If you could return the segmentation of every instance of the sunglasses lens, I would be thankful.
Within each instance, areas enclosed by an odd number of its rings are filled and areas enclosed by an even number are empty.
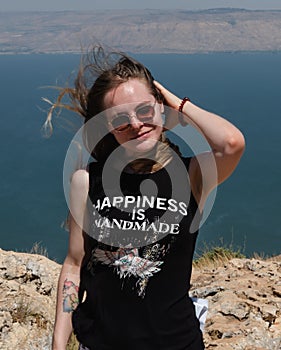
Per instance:
[[[125,114],[121,114],[121,115],[116,116],[111,122],[113,128],[119,131],[121,131],[125,130],[129,127],[130,123],[130,121],[129,116]]]
[[[137,117],[140,121],[145,122],[150,121],[154,116],[154,106],[149,105],[139,108],[136,112]]]

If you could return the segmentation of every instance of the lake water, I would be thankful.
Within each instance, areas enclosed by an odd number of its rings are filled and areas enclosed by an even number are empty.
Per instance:
[[[151,69],[154,77],[180,96],[188,96],[198,105],[222,115],[239,127],[245,135],[247,147],[241,162],[231,178],[219,187],[212,212],[201,229],[197,247],[198,252],[206,242],[210,244],[231,244],[242,249],[244,253],[250,255],[254,252],[269,254],[280,254],[281,194],[280,188],[281,170],[281,106],[281,53],[246,53],[240,54],[220,53],[222,54],[190,55],[138,55],[137,57]],[[29,252],[35,242],[40,242],[47,250],[50,257],[61,262],[66,252],[68,233],[60,227],[67,213],[62,183],[63,161],[74,130],[65,129],[65,123],[57,121],[53,136],[47,140],[41,136],[40,129],[45,119],[48,105],[41,100],[42,96],[52,98],[56,92],[43,86],[63,85],[79,62],[79,55],[11,55],[0,57],[1,95],[1,116],[0,120],[1,140],[1,181],[0,185],[1,215],[0,248]]]

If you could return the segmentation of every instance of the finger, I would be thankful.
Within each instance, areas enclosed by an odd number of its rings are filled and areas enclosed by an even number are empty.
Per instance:
[[[179,104],[180,106],[181,101],[177,96],[167,89],[161,84],[157,81],[153,80],[155,85],[160,91],[164,97],[165,101],[167,105],[174,109],[178,109]]]
[[[153,83],[155,84],[157,88],[161,89],[163,87],[158,81],[154,80]]]
[[[167,90],[163,85],[158,82],[159,81],[154,80],[153,82],[154,84],[161,92],[162,94],[164,91],[168,91]]]

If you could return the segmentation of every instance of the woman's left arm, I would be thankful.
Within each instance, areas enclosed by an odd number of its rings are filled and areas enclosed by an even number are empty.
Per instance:
[[[190,164],[190,170],[189,174],[191,182],[193,185],[193,190],[198,198],[204,201],[212,189],[229,177],[236,167],[243,153],[245,146],[245,142],[242,132],[231,123],[225,119],[213,113],[207,111],[197,106],[188,100],[183,106],[182,113],[184,121],[196,128],[206,139],[210,146],[212,151],[200,154],[193,158]],[[182,101],[182,100],[176,96],[157,82],[154,83],[164,96],[166,104],[177,111]],[[208,176],[208,169],[214,165],[214,161],[216,166],[217,176]],[[168,121],[167,128],[169,129],[179,122],[177,121]]]

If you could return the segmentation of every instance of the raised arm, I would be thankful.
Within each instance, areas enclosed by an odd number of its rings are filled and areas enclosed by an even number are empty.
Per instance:
[[[71,320],[72,312],[76,307],[78,303],[78,291],[80,279],[80,269],[84,253],[83,226],[88,190],[88,173],[84,170],[78,170],[72,177],[70,193],[70,231],[68,252],[63,264],[58,282],[57,297],[56,316],[54,329],[52,350],[65,350],[72,331],[72,324]]]
[[[182,114],[185,122],[196,128],[207,140],[211,148],[212,152],[207,152],[197,155],[191,160],[190,167],[190,178],[193,192],[196,198],[198,203],[204,204],[205,200],[212,189],[229,177],[236,167],[243,153],[245,146],[244,138],[241,132],[231,123],[225,119],[215,114],[205,110],[188,101],[183,105]],[[181,104],[182,100],[168,90],[156,81],[155,84],[164,96],[166,105],[177,111]],[[173,120],[168,119],[166,127],[170,129],[178,123],[177,117],[178,113],[172,113]],[[216,174],[210,170],[216,166]]]

